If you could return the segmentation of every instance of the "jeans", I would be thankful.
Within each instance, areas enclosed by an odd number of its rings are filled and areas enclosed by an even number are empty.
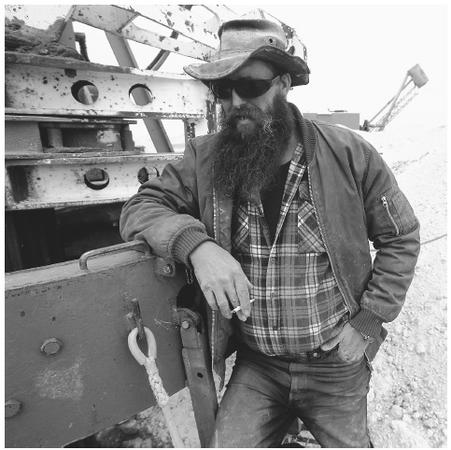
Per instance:
[[[340,360],[335,350],[320,360],[306,360],[302,362],[290,362],[267,356],[248,350],[239,350],[231,378],[219,408],[215,428],[210,447],[279,447],[285,434],[296,417],[300,418],[322,447],[371,447],[367,426],[367,396],[371,374],[369,366],[364,358],[356,363],[347,363]]]

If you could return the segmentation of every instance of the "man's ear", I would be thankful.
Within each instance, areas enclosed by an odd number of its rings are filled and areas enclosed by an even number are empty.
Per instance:
[[[286,97],[287,95],[289,90],[290,90],[292,82],[291,76],[289,73],[285,73],[280,75],[280,78],[282,85],[283,92]]]

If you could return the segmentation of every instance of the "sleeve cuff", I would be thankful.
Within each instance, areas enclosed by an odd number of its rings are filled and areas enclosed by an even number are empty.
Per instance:
[[[382,320],[376,315],[367,309],[361,309],[354,317],[349,320],[350,325],[361,333],[375,338],[379,337],[380,335],[382,324]]]
[[[206,241],[215,241],[204,232],[201,231],[197,228],[188,228],[177,236],[172,246],[172,250],[171,252],[175,260],[183,263],[188,266],[190,264],[189,260],[189,256],[193,250],[199,246],[202,243]]]

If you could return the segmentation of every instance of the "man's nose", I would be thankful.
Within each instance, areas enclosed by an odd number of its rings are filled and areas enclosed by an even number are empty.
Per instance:
[[[233,107],[237,107],[241,105],[246,103],[247,102],[236,93],[235,89],[232,89],[232,98],[231,96],[232,105]]]

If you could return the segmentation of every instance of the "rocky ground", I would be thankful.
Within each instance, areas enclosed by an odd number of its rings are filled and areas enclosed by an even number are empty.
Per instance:
[[[446,373],[447,351],[446,276],[447,270],[446,207],[446,127],[437,128],[419,132],[409,131],[409,136],[391,132],[365,134],[380,152],[395,173],[401,187],[409,199],[422,225],[421,238],[423,243],[414,279],[401,314],[394,322],[387,325],[389,335],[373,364],[374,368],[369,396],[368,415],[370,432],[375,448],[432,448],[447,447],[447,402]],[[162,414],[156,406],[139,414],[135,417],[97,435],[98,447],[172,447]],[[171,398],[171,408],[187,447],[198,447],[199,443],[188,391],[184,389]],[[315,443],[311,442],[307,446],[314,447]],[[309,436],[304,431],[301,437]]]

